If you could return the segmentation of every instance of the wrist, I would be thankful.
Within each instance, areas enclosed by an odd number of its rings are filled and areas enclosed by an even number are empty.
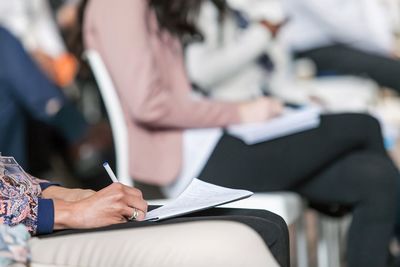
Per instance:
[[[53,199],[54,205],[54,230],[69,229],[76,228],[77,222],[76,224],[76,220],[78,216],[74,215],[75,211],[74,203],[58,199]]]

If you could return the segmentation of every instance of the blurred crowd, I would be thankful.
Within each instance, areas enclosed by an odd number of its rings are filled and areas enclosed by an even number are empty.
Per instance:
[[[208,1],[203,5],[198,20],[198,27],[205,42],[189,42],[186,46],[186,58],[187,70],[197,91],[221,99],[228,100],[251,99],[263,94],[273,95],[289,102],[318,104],[330,112],[353,111],[370,112],[381,119],[388,146],[393,146],[400,125],[399,104],[396,91],[400,89],[400,82],[397,76],[399,48],[397,38],[400,30],[399,5],[397,0],[351,1],[344,3],[340,1],[232,0],[223,16],[218,10],[224,1]],[[39,74],[33,76],[30,68],[24,74],[20,68],[9,74],[16,80],[25,80],[29,85],[21,84],[22,90],[16,97],[23,114],[12,118],[14,130],[3,124],[8,130],[1,133],[0,150],[5,154],[12,154],[34,173],[49,171],[48,161],[61,151],[62,161],[75,161],[78,166],[82,157],[97,164],[91,157],[98,153],[105,153],[110,144],[109,133],[90,144],[83,145],[83,139],[98,139],[89,136],[84,121],[93,127],[97,125],[105,131],[106,125],[99,126],[106,115],[94,82],[84,65],[82,44],[79,40],[81,31],[81,15],[79,11],[80,0],[36,0],[30,1],[19,0],[0,2],[0,22],[2,27],[18,39],[27,55],[26,60],[32,61]],[[52,127],[36,113],[45,111],[56,114],[63,105],[54,100],[54,93],[65,99],[75,114],[61,122],[52,122]],[[87,177],[93,170],[81,164],[74,169]],[[50,92],[43,93],[45,87],[29,80],[40,77]],[[10,140],[8,131],[22,137],[18,141]],[[21,128],[20,124],[29,123],[30,127]],[[23,101],[35,96],[34,102]],[[3,116],[11,118],[8,109]],[[41,149],[41,155],[34,154]],[[3,101],[12,102],[4,97]],[[2,88],[2,95],[7,94]],[[15,61],[9,53],[10,60]],[[25,132],[32,131],[28,136]]]
[[[318,106],[327,113],[359,112],[372,114],[380,122],[386,150],[395,149],[400,127],[400,0],[204,0],[195,16],[193,28],[184,29],[192,35],[177,34],[183,46],[184,67],[193,89],[193,98],[209,97],[217,102],[234,103],[238,101],[250,102],[263,97],[273,97],[279,100],[269,100],[270,109],[268,115],[262,115],[261,104],[246,109],[242,122],[253,122],[279,113],[279,103]],[[105,109],[92,73],[85,60],[82,37],[85,0],[0,0],[0,153],[14,156],[25,169],[37,177],[65,176],[62,182],[94,189],[102,188],[109,183],[102,169],[103,161],[115,162],[112,134]],[[180,105],[180,98],[176,96],[178,110],[164,106],[147,116],[141,117],[136,114],[161,105],[164,95],[149,105],[123,109],[147,129],[184,128],[185,112],[194,113],[207,107]],[[110,71],[118,87],[130,83],[113,72],[138,71],[132,75],[137,85],[149,86],[160,81],[143,81],[150,68],[144,61],[137,69],[128,65]],[[95,30],[85,29],[94,36],[86,37],[86,44],[97,38],[105,42],[96,47],[105,51],[113,44],[117,50],[124,50],[124,41],[141,43],[141,41],[115,35],[113,40],[104,41],[103,36]],[[138,158],[134,163],[138,181],[164,186],[173,177],[160,178],[161,182],[154,182],[149,176],[157,177],[157,171],[145,172]],[[202,121],[191,128],[207,128],[212,120],[223,122],[223,116],[229,116],[230,109],[216,110],[209,106],[210,119]],[[143,102],[160,93],[156,90],[148,95],[122,94],[124,102],[131,97]],[[174,173],[169,167],[178,163],[170,156],[164,165],[160,164],[159,170]],[[155,55],[156,60],[170,63],[171,68],[181,68],[167,56]],[[156,160],[163,149],[171,148],[175,141],[163,143],[162,149],[150,153]],[[106,64],[124,63],[125,57],[105,57]],[[135,135],[138,150],[145,148],[140,137],[146,138],[140,129]],[[118,26],[135,27],[122,14]],[[158,118],[159,114],[176,117],[179,122]],[[165,139],[152,136],[151,144],[161,143]],[[172,87],[180,84],[160,75]],[[107,15],[101,27],[109,32]],[[174,47],[173,41],[163,35],[162,40]],[[212,153],[202,149],[203,156]],[[150,41],[156,50],[158,44]],[[136,124],[129,129],[136,130]]]

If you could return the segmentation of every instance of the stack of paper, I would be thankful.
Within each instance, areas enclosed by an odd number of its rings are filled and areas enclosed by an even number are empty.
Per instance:
[[[174,217],[206,209],[225,204],[251,196],[254,193],[246,190],[232,189],[215,185],[201,181],[197,179],[193,179],[191,183],[180,196],[176,199],[161,207],[147,213],[146,220],[156,221]]]
[[[242,140],[247,144],[250,145],[266,141],[288,135],[296,133],[318,127],[320,123],[320,109],[316,107],[304,107],[300,108],[286,108],[283,113],[283,114],[277,117],[261,123],[256,123],[236,125],[228,127],[228,133]]]

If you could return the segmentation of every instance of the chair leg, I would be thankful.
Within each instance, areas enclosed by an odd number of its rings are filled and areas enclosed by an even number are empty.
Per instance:
[[[295,224],[296,234],[296,244],[297,262],[297,266],[300,267],[307,267],[309,266],[308,257],[308,245],[306,232],[304,219],[304,214],[302,214]]]
[[[318,266],[323,267],[336,267],[340,266],[340,224],[341,220],[339,219],[331,218],[320,214],[318,221],[319,232],[318,230],[318,247],[317,256]]]

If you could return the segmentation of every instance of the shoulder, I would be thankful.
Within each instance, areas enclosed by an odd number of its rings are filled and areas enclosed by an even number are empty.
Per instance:
[[[98,40],[105,36],[109,39],[115,38],[123,40],[126,39],[128,35],[134,35],[137,37],[144,34],[149,31],[150,17],[150,9],[148,0],[91,0],[86,7],[84,18],[84,23],[83,27],[85,44],[88,47],[95,48],[102,45],[98,43],[101,43],[105,41],[116,41],[114,40]]]
[[[92,0],[87,3],[85,14],[85,20],[100,19],[106,21],[112,20],[118,18],[124,18],[129,17],[133,22],[135,19],[139,19],[148,14],[150,8],[149,5],[149,0],[115,0],[111,1],[107,0]]]

